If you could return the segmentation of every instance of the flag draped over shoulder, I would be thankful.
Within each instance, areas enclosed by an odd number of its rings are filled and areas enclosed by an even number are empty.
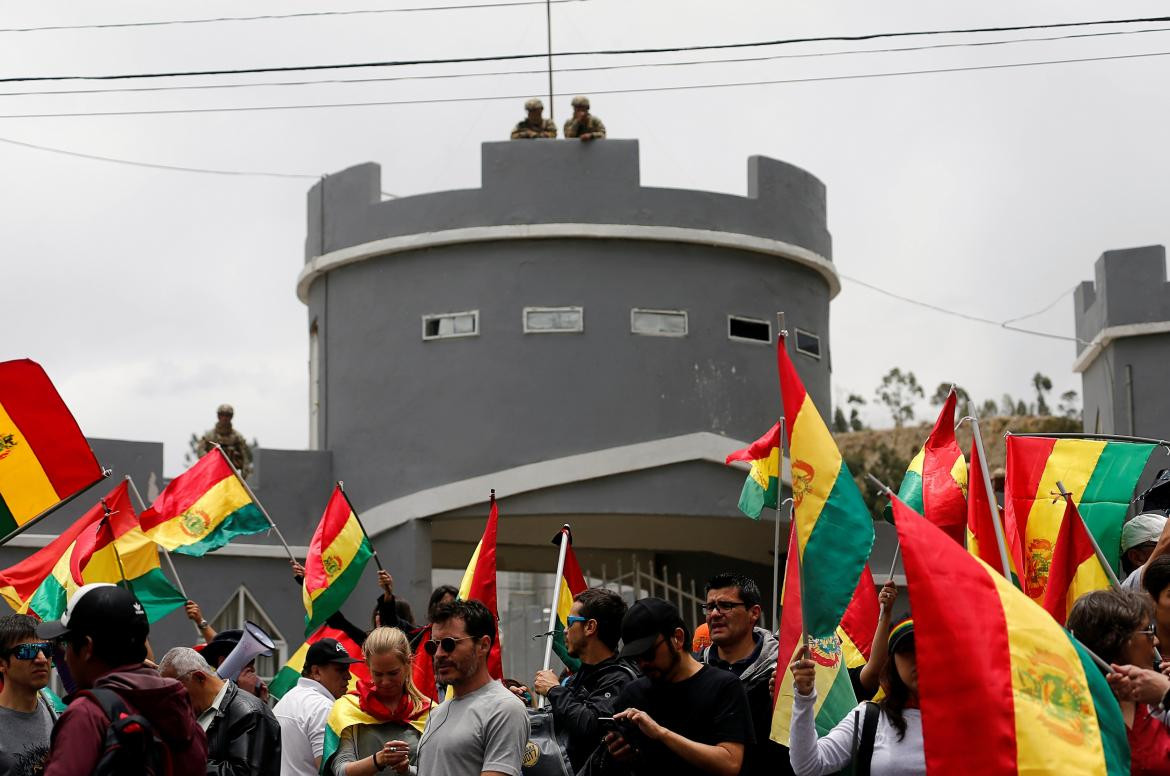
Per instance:
[[[1126,730],[1118,704],[1104,678],[1091,659],[1050,616],[1002,576],[952,542],[938,528],[893,497],[894,517],[904,558],[911,608],[914,614],[918,685],[927,773],[1030,774],[1046,773],[1116,776],[1129,773],[1129,752]]]
[[[967,546],[969,553],[982,560],[998,572],[1006,576],[1000,556],[992,516],[993,495],[987,494],[977,447],[973,440],[970,454],[967,523]],[[1011,576],[1019,583],[1019,570],[1022,566],[1021,538],[1013,516],[1006,514],[995,504],[995,508],[1004,536]]]
[[[557,613],[553,638],[553,649],[564,665],[575,673],[580,667],[580,660],[569,655],[564,633],[568,626],[567,621],[574,597],[588,587],[576,558],[567,532],[561,531],[553,541],[557,545],[564,541],[568,541],[557,603]]]
[[[323,625],[306,638],[305,642],[294,652],[273,679],[269,687],[270,694],[278,700],[289,690],[295,687],[303,669],[305,657],[310,646],[323,638],[333,638],[342,645],[350,657],[359,660],[363,658],[361,646],[348,635],[344,630],[333,628],[328,625]],[[349,690],[355,689],[358,679],[370,680],[368,666],[362,662],[349,665],[351,676]]]
[[[1148,444],[1078,439],[1008,436],[1007,443],[1006,517],[1017,524],[1021,533],[1024,591],[1035,601],[1043,601],[1053,550],[1065,508],[1058,494],[1057,481],[1061,481],[1071,493],[1082,517],[1116,573],[1120,556],[1121,529],[1138,480],[1155,446]]]
[[[170,482],[150,507],[143,512],[140,519],[143,531],[156,542],[171,551],[197,557],[222,547],[237,536],[260,533],[269,529],[268,522],[232,469],[222,451],[217,448],[198,460],[193,466]]]
[[[726,457],[725,463],[730,464],[734,461],[742,461],[750,464],[750,469],[739,498],[738,507],[745,515],[758,520],[764,508],[776,508],[778,504],[780,473],[780,438],[779,423],[776,423],[766,434],[746,448],[733,452]]]
[[[471,558],[459,587],[458,600],[478,600],[486,606],[496,622],[496,632],[488,658],[489,674],[495,679],[502,679],[502,668],[498,624],[497,590],[496,581],[496,551],[498,527],[498,506],[493,492],[491,497],[489,516],[484,533]]]
[[[121,584],[124,570],[126,581],[145,609],[149,621],[153,623],[185,604],[185,599],[165,576],[160,568],[157,545],[142,533],[128,495],[128,484],[124,481],[102,500],[111,512],[110,521],[104,521],[105,509],[100,502],[51,543],[20,563],[0,572],[0,592],[17,612],[31,611],[44,620],[57,619],[64,613],[68,597],[84,584],[103,582]]]
[[[358,687],[335,701],[327,721],[321,763],[320,774],[331,774],[330,760],[340,747],[341,738],[346,728],[355,725],[377,725],[392,719],[413,728],[421,735],[425,728],[432,705],[426,701],[419,703],[404,693],[397,713],[388,716],[371,714],[372,709],[363,708],[369,699],[361,697],[363,690],[369,692],[368,684],[363,683],[364,687]]]
[[[29,359],[0,362],[0,538],[6,537],[34,521],[39,515],[102,479],[103,472],[74,418],[40,365]]]
[[[944,403],[934,426],[924,445],[911,462],[899,488],[898,497],[961,544],[967,516],[967,466],[955,436],[955,409],[958,398],[953,386]]]
[[[809,636],[810,657],[815,663],[815,684],[817,691],[815,706],[815,725],[819,735],[824,736],[855,707],[856,700],[843,655],[841,641],[835,632],[825,637],[816,638]],[[779,659],[777,671],[785,670],[803,646],[802,638],[806,633],[802,615],[810,603],[804,596],[803,583],[799,562],[797,534],[794,523],[790,532],[782,595],[782,606],[779,639]],[[794,684],[778,672],[773,702],[771,739],[785,746],[789,746]],[[811,571],[806,568],[805,577]]]
[[[359,582],[366,565],[373,552],[372,547],[340,486],[335,486],[332,496],[312,537],[304,566],[305,570],[302,594],[306,611],[305,624],[306,635],[321,625],[342,606]]]
[[[786,352],[785,337],[779,337],[777,349],[781,388],[787,426],[796,530],[804,576],[804,629],[815,638],[828,638],[833,636],[851,599],[872,548],[874,533],[872,517],[850,472],[826,425],[814,406]]]
[[[1066,504],[1063,519],[1056,539],[1043,601],[1043,606],[1060,624],[1064,624],[1074,602],[1082,595],[1091,591],[1111,588],[1111,582],[1097,557],[1090,537],[1074,503],[1070,499]]]

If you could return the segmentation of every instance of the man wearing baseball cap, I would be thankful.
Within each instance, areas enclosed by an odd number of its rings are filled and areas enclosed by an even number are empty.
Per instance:
[[[86,691],[109,690],[115,692],[129,713],[143,716],[171,753],[172,772],[178,776],[198,776],[205,772],[207,745],[203,731],[197,724],[186,692],[180,683],[163,677],[143,663],[147,654],[148,619],[142,606],[130,591],[107,583],[86,584],[72,595],[60,620],[41,623],[36,630],[39,638],[64,643],[64,663],[69,675],[80,691],[69,697],[70,704],[53,729],[49,758],[44,772],[46,776],[74,776],[93,772],[103,753],[106,732],[111,723],[95,696]]]
[[[605,736],[609,755],[641,776],[687,776],[703,774],[734,776],[742,769],[745,747],[754,743],[755,737],[747,696],[741,681],[734,673],[697,662],[688,651],[691,637],[676,607],[663,599],[647,598],[633,603],[623,620],[621,657],[635,660],[644,676],[625,686],[616,705],[618,730]]]
[[[296,686],[287,692],[273,710],[281,728],[281,776],[315,776],[319,770],[323,753],[325,729],[334,701],[346,694],[350,680],[350,665],[362,661],[349,655],[342,644],[331,638],[322,638],[311,645],[306,652],[300,678]]]

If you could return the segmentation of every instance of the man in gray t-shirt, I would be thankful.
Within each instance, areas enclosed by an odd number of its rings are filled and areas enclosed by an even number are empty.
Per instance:
[[[482,603],[473,600],[451,602],[437,607],[432,627],[432,639],[424,644],[425,651],[433,657],[435,678],[453,689],[453,697],[432,709],[419,745],[418,776],[479,776],[485,774],[520,776],[524,751],[528,740],[529,724],[524,704],[489,673],[488,658],[496,636],[496,619]]]
[[[51,731],[56,716],[41,692],[49,682],[51,646],[36,637],[36,621],[28,615],[0,616],[0,677],[4,683],[0,691],[0,751],[22,766],[41,764],[48,755]]]

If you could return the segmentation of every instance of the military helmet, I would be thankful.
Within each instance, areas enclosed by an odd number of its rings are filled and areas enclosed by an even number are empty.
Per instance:
[[[590,101],[588,97],[584,96],[575,96],[570,103],[573,108],[582,107],[586,109],[590,109]]]
[[[224,403],[218,406],[216,413],[218,415],[225,415],[234,416],[234,410],[232,405]]]
[[[526,111],[539,110],[543,110],[543,102],[538,98],[533,98],[525,101],[524,107]]]

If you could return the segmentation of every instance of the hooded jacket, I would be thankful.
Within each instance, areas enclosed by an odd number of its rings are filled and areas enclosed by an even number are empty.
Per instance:
[[[221,704],[207,730],[207,746],[208,758],[206,772],[209,776],[279,776],[281,764],[281,741],[279,724],[269,707],[252,694],[242,690],[232,682],[228,682],[227,690]]]
[[[581,770],[601,741],[603,732],[599,718],[612,716],[618,697],[625,686],[636,679],[640,674],[630,664],[615,657],[611,657],[595,665],[582,664],[579,670],[564,684],[549,689],[547,696],[552,711],[556,730],[567,733],[568,739],[567,753],[575,772]]]
[[[120,667],[100,677],[94,684],[94,688],[106,688],[117,692],[129,709],[142,715],[152,724],[156,733],[170,748],[174,776],[203,776],[206,767],[207,741],[204,732],[198,725],[186,690],[179,681],[160,677],[158,672],[140,663]],[[59,719],[52,732],[49,758],[44,776],[71,776],[92,773],[101,756],[109,723],[97,702],[86,695],[75,694],[69,698],[69,706]]]

